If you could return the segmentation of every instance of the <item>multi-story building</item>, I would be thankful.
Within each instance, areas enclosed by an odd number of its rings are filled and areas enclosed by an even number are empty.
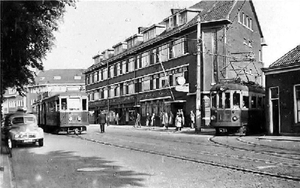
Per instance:
[[[232,1],[202,1],[188,8],[182,9],[171,9],[171,14],[159,23],[146,27],[138,27],[138,33],[127,38],[124,42],[120,42],[112,47],[93,57],[95,63],[85,71],[86,79],[86,91],[89,95],[90,102],[89,107],[98,114],[100,110],[108,110],[119,114],[121,118],[121,123],[125,123],[127,119],[133,120],[136,112],[141,112],[143,122],[147,113],[156,115],[158,121],[163,111],[175,113],[181,108],[187,117],[191,110],[195,111],[196,103],[197,76],[200,75],[202,103],[202,117],[205,121],[205,125],[209,125],[210,107],[210,100],[209,91],[212,85],[227,79],[238,79],[255,82],[261,85],[263,81],[261,68],[263,67],[262,56],[262,48],[264,41],[261,29],[252,1]],[[201,65],[201,72],[197,75],[197,63]],[[201,19],[198,23],[198,15]]]
[[[26,86],[27,93],[24,97],[20,96],[16,91],[12,89],[8,89],[4,97],[4,101],[3,105],[4,109],[4,113],[14,112],[17,108],[26,108],[28,112],[36,112],[35,106],[35,102],[43,96],[48,96],[63,92],[70,91],[85,91],[85,86],[84,77],[83,73],[84,69],[52,69],[37,73],[35,80],[35,84],[30,85]]]

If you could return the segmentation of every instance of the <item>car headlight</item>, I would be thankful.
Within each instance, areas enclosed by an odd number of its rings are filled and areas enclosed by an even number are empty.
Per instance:
[[[211,118],[211,120],[216,120],[216,116],[214,115],[212,115]]]
[[[238,117],[237,116],[233,116],[232,119],[233,121],[237,121],[238,119]]]

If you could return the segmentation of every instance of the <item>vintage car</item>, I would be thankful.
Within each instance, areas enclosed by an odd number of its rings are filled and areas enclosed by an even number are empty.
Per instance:
[[[42,128],[38,127],[37,123],[37,119],[35,115],[33,114],[29,114],[21,112],[17,112],[10,114],[6,115],[4,123],[3,131],[5,139],[7,139],[8,145],[11,148],[15,147],[20,144],[26,144],[31,143],[33,144],[38,143],[39,147],[44,145],[44,133]]]

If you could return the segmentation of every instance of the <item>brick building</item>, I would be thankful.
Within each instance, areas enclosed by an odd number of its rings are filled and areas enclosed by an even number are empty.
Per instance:
[[[284,55],[273,63],[267,68],[263,69],[265,73],[266,77],[266,97],[267,107],[266,111],[267,123],[267,129],[269,134],[280,135],[287,135],[287,134],[291,135],[295,134],[300,135],[300,76],[299,78],[300,70],[300,45],[299,45]]]
[[[227,79],[238,79],[255,82],[261,85],[263,81],[261,68],[263,67],[262,56],[262,48],[265,44],[257,16],[252,1],[202,1],[186,9],[172,9],[169,17],[163,19],[160,23],[156,23],[148,27],[140,27],[135,35],[128,37],[124,42],[120,42],[99,54],[93,56],[94,62],[84,73],[86,77],[86,91],[89,95],[89,106],[91,111],[95,111],[96,116],[100,110],[109,110],[112,116],[117,112],[121,118],[121,123],[125,123],[127,119],[133,120],[137,111],[142,114],[142,125],[147,113],[156,115],[158,124],[162,111],[176,113],[178,109],[183,109],[184,114],[188,117],[190,110],[195,111],[197,76],[197,57],[201,62],[201,75],[202,117],[206,126],[210,124],[210,102],[209,91],[212,85]],[[201,39],[197,33],[198,13],[201,19]],[[183,90],[176,86],[184,83]],[[196,47],[201,44],[201,51]],[[197,56],[198,52],[202,55]]]

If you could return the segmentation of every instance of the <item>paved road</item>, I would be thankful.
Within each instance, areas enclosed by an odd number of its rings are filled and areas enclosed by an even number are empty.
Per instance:
[[[190,131],[178,133],[171,130],[167,131],[146,129],[137,129],[130,127],[123,127],[109,126],[104,134],[99,132],[99,126],[89,126],[88,133],[78,136],[56,135],[46,134],[45,147],[37,147],[27,146],[16,148],[13,152],[12,164],[13,168],[13,178],[15,187],[60,187],[64,188],[73,187],[149,187],[182,187],[186,188],[193,187],[279,187],[300,187],[299,142],[272,144],[268,142],[264,143],[254,137],[215,137],[210,134],[195,135]]]

